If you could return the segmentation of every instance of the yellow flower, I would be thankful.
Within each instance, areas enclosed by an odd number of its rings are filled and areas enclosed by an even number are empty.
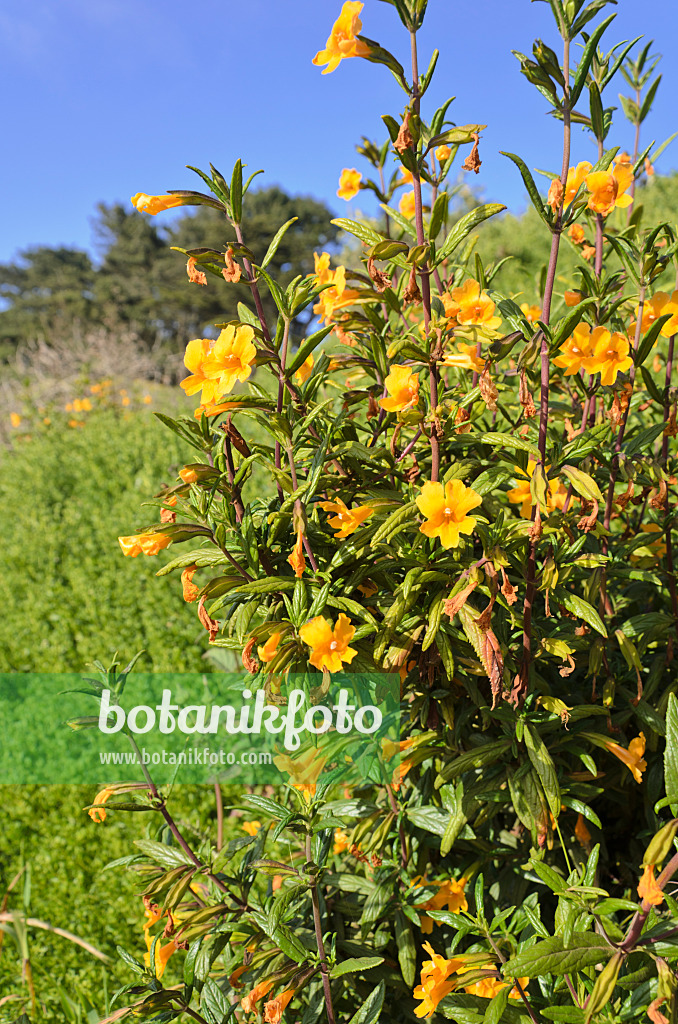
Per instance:
[[[477,492],[463,484],[460,480],[455,479],[448,482],[443,489],[442,483],[427,481],[423,486],[420,495],[415,499],[419,510],[427,519],[420,527],[420,532],[431,538],[439,537],[444,548],[458,547],[460,540],[460,534],[472,534],[477,521],[474,517],[468,516],[468,512],[482,504],[482,498]]]
[[[114,793],[114,788],[106,787],[96,795],[92,805],[88,810],[88,814],[93,821],[97,823],[101,823],[106,820],[107,813],[103,806],[106,802]]]
[[[575,245],[579,245],[583,243],[585,238],[585,232],[583,227],[578,224],[572,224],[568,231],[568,235],[569,237]]]
[[[424,911],[431,910],[438,911],[447,908],[448,912],[457,914],[468,909],[468,904],[464,892],[466,882],[465,878],[440,881],[429,881],[424,878],[418,877],[412,881],[411,885],[418,884],[429,887],[437,886],[438,891],[435,895],[423,903],[415,905],[418,910]],[[434,920],[424,913],[421,917],[421,929],[423,933],[428,934],[432,933]]]
[[[295,373],[295,378],[299,384],[304,384],[310,376],[312,372],[314,364],[314,357],[312,353],[308,357]]]
[[[146,404],[151,404],[152,400],[152,396],[149,394],[147,394],[143,396],[143,403]]]
[[[257,652],[260,660],[264,663],[268,663],[274,659],[282,635],[280,632],[276,632],[271,635],[263,646],[257,646]]]
[[[459,325],[481,325],[490,329],[496,329],[501,323],[501,317],[494,315],[496,306],[486,293],[481,293],[479,283],[472,279],[468,279],[461,287],[452,289],[451,296],[453,302],[456,306],[455,315]]]
[[[245,822],[241,826],[248,836],[255,836],[261,827],[261,823],[257,820]]]
[[[359,15],[363,8],[364,4],[355,0],[346,0],[342,7],[340,15],[334,24],[324,50],[319,51],[313,59],[312,63],[317,66],[327,65],[321,74],[331,73],[337,68],[342,59],[357,56],[367,56],[370,51],[367,45],[356,38],[361,31],[362,25]]]
[[[589,373],[601,373],[601,385],[610,386],[615,383],[618,373],[624,373],[632,367],[633,360],[630,354],[630,346],[628,338],[620,333],[616,332],[610,333],[605,327],[596,327],[591,334],[592,353],[584,361],[583,366]]]
[[[530,486],[530,480],[536,468],[536,463],[530,459],[525,472],[516,466],[515,468],[518,478],[516,487],[507,492],[507,497],[510,502],[521,505],[521,517],[531,519],[532,500]],[[563,508],[567,495],[567,490],[559,479],[551,479],[548,485],[546,512],[550,513],[557,509]],[[551,467],[547,466],[547,473]]]
[[[185,204],[185,199],[179,196],[172,195],[154,196],[143,193],[137,193],[131,197],[131,201],[137,211],[155,215],[168,209]]]
[[[203,371],[208,378],[208,384],[213,380],[217,383],[213,390],[208,388],[208,400],[205,402],[205,386],[203,385],[203,404],[208,404],[214,400],[213,395],[222,396],[230,393],[237,382],[243,383],[250,377],[256,356],[256,349],[253,343],[254,331],[249,324],[240,324],[236,326],[230,325],[221,331],[210,353],[204,361]]]
[[[303,540],[304,536],[303,532],[300,528],[297,532],[296,543],[290,556],[288,556],[287,561],[293,569],[297,578],[301,578],[305,569],[305,560],[303,550]]]
[[[484,367],[484,360],[477,355],[477,346],[474,344],[466,344],[458,342],[456,347],[456,351],[446,353],[441,363],[442,366],[455,367],[473,370],[478,373],[481,373]]]
[[[198,475],[195,469],[185,467],[180,470],[178,475],[183,482],[188,484],[196,482],[198,479]]]
[[[10,423],[13,428],[18,428],[21,424],[21,416],[15,412],[10,412]]]
[[[625,208],[632,204],[633,198],[625,193],[632,184],[634,179],[633,171],[629,163],[623,162],[617,162],[611,171],[601,171],[588,174],[585,179],[586,187],[591,194],[587,205],[589,209],[605,217],[616,207]]]
[[[664,895],[657,882],[654,876],[655,864],[646,864],[638,885],[637,890],[639,897],[651,905],[656,906],[660,905],[664,899]]]
[[[507,983],[496,977],[492,976],[488,976],[463,988],[466,993],[488,999],[492,999],[500,991],[507,987]],[[479,969],[477,965],[465,965],[459,969],[459,974],[465,973]],[[516,985],[511,990],[509,994],[510,999],[521,999],[521,995]],[[529,983],[529,978],[524,978],[516,979],[524,990]]]
[[[605,740],[604,745],[607,750],[613,754],[626,765],[631,772],[636,782],[641,784],[642,778],[642,773],[646,770],[647,764],[643,757],[645,750],[646,740],[643,732],[640,732],[639,736],[631,740],[627,749],[610,740]]]
[[[590,326],[585,323],[579,323],[574,329],[573,333],[563,344],[559,350],[562,354],[553,359],[554,365],[565,370],[565,375],[573,375],[579,372],[593,353],[595,342],[595,330],[592,335]],[[605,329],[596,328],[597,332]]]
[[[414,181],[413,173],[404,166],[400,168],[400,184],[404,184],[413,185]]]
[[[184,364],[191,371],[190,375],[180,382],[181,388],[185,391],[186,395],[190,396],[205,388],[203,398],[205,402],[214,400],[207,397],[211,388],[213,392],[216,387],[216,381],[209,381],[204,372],[204,364],[209,354],[212,343],[209,339],[193,339],[187,343],[184,359]]]
[[[339,183],[339,188],[337,192],[337,196],[347,201],[351,200],[360,191],[361,173],[354,168],[344,168],[341,173]]]
[[[321,286],[332,281],[332,272],[330,268],[330,253],[324,252],[319,256],[314,251],[314,275],[318,286]]]
[[[293,997],[295,992],[295,989],[288,989],[264,1004],[264,1024],[279,1024],[282,1018],[282,1014]]]
[[[273,762],[280,772],[288,773],[291,784],[298,790],[302,792],[307,800],[315,794],[318,779],[322,772],[328,757],[316,748],[312,747],[294,758],[287,754],[281,754],[274,757]]]
[[[374,509],[367,505],[360,505],[349,509],[340,497],[333,501],[317,502],[318,506],[327,512],[335,513],[334,518],[328,519],[328,524],[339,532],[334,534],[335,539],[343,539],[352,533],[373,514]]]
[[[415,215],[415,194],[413,190],[404,194],[399,201],[399,212],[408,219],[412,219]]]
[[[329,254],[323,253],[320,259],[315,253],[316,265],[315,279],[318,286],[331,285],[323,290],[318,297],[318,301],[313,308],[313,312],[320,315],[321,322],[330,322],[334,317],[335,311],[352,304],[359,294],[357,290],[346,288],[346,272],[343,266],[338,267],[334,272],[329,269]]]
[[[580,291],[574,290],[566,290],[564,293],[564,298],[565,304],[569,307],[573,307],[579,304],[582,300],[582,295]]]
[[[344,613],[340,613],[334,626],[323,616],[317,616],[301,627],[299,634],[302,641],[313,649],[309,658],[309,663],[321,670],[326,669],[330,672],[340,672],[343,662],[350,663],[358,652],[349,645],[356,631],[350,620]]]
[[[449,146],[445,145],[442,145],[437,147],[435,151],[435,155],[438,160],[441,164],[448,160],[451,154],[451,150]]]
[[[641,324],[641,330],[644,334],[656,320],[666,314],[671,314],[671,318],[663,325],[660,332],[662,336],[668,338],[678,332],[678,290],[673,292],[671,296],[664,292],[658,292],[651,298],[645,300]],[[634,337],[637,325],[637,320],[631,324],[629,332]],[[641,306],[637,305],[635,309],[636,318],[638,316]]]
[[[590,162],[585,161],[578,164],[576,168],[573,167],[569,169],[566,184],[564,200],[564,206],[567,207],[573,200],[577,192],[583,183],[587,175],[591,170],[592,166]]]
[[[537,305],[531,305],[527,303],[522,303],[520,307],[526,318],[530,322],[536,322],[541,316],[541,307]]]
[[[417,405],[419,398],[419,378],[408,366],[401,364],[393,364],[384,382],[390,397],[379,400],[379,405],[388,412],[400,412],[408,410]]]
[[[119,543],[123,553],[125,556],[136,557],[140,554],[151,556],[168,547],[171,542],[171,537],[161,533],[146,533],[144,534],[134,535],[118,538]]]
[[[347,850],[351,845],[349,837],[342,829],[335,829],[333,844],[333,855],[339,855]]]
[[[441,955],[435,953],[428,941],[422,946],[432,958],[423,962],[421,972],[420,984],[414,988],[413,997],[423,1002],[413,1011],[418,1018],[427,1018],[432,1016],[441,1000],[451,993],[455,986],[455,982],[449,978],[456,973],[464,963],[463,959],[457,958],[447,959]]]

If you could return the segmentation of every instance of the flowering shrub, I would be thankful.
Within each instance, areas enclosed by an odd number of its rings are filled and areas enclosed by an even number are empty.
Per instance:
[[[136,976],[113,1019],[227,1021],[406,1021],[438,1014],[463,1024],[645,1019],[664,1024],[675,1014],[677,905],[671,894],[678,815],[678,711],[673,649],[678,617],[672,546],[676,397],[672,381],[678,294],[668,278],[678,250],[671,224],[644,224],[637,185],[664,147],[640,149],[639,132],[655,93],[648,47],[631,59],[632,42],[600,50],[614,17],[603,0],[550,0],[560,52],[537,39],[532,57],[517,53],[522,72],[544,97],[563,130],[563,161],[543,196],[520,156],[505,154],[520,173],[551,249],[539,293],[503,294],[496,285],[501,262],[485,265],[475,251],[478,226],[504,208],[490,203],[455,216],[453,172],[479,173],[482,124],[451,125],[448,102],[433,112],[423,109],[438,52],[423,75],[418,69],[417,38],[427,0],[390,0],[411,42],[411,69],[362,33],[362,4],[347,0],[316,63],[329,73],[354,56],[387,66],[403,89],[405,110],[383,117],[389,138],[358,147],[373,177],[346,168],[337,193],[348,201],[364,188],[375,193],[386,216],[381,227],[344,218],[335,222],[364,247],[359,268],[332,267],[328,253],[315,254],[315,274],[281,287],[266,269],[291,222],[281,226],[265,254],[251,252],[239,226],[248,186],[238,160],[230,178],[197,171],[209,191],[134,196],[136,206],[152,214],[179,205],[208,204],[233,224],[238,242],[225,250],[185,250],[189,287],[247,282],[252,298],[217,335],[188,344],[183,389],[198,400],[194,418],[163,419],[197,454],[155,498],[162,520],[120,540],[124,554],[136,556],[187,543],[161,573],[178,572],[212,647],[238,653],[254,687],[272,687],[288,671],[345,672],[398,672],[402,681],[402,761],[390,784],[339,789],[316,774],[283,791],[246,797],[258,820],[228,846],[210,834],[185,835],[158,787],[120,797],[110,786],[94,801],[92,818],[148,801],[161,817],[160,832],[142,841],[146,956],[122,952]],[[637,129],[633,156],[606,147],[613,111],[602,98],[620,69],[637,91],[624,110]],[[291,325],[311,305],[319,324],[293,351]],[[574,281],[557,276],[561,245],[580,253]],[[268,290],[279,312],[275,323],[264,317],[261,290]]]

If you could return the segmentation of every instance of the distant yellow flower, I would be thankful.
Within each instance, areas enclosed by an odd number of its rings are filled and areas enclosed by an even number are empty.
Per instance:
[[[333,844],[333,855],[339,855],[347,850],[351,845],[349,837],[342,829],[335,829]]]
[[[655,864],[646,864],[638,885],[637,890],[639,897],[654,907],[662,904],[664,900],[664,895],[657,882],[654,875]]]
[[[350,620],[344,613],[340,613],[334,626],[323,616],[317,616],[302,626],[299,632],[301,640],[311,648],[309,663],[320,670],[326,669],[331,673],[340,671],[343,663],[349,664],[358,652],[349,645],[356,631]]]
[[[255,836],[261,827],[261,823],[257,820],[253,820],[251,821],[243,822],[241,828],[250,836]]]
[[[297,532],[296,542],[292,552],[287,560],[293,569],[297,578],[301,578],[306,567],[303,549],[303,542],[304,536],[303,532],[300,528]]]
[[[627,749],[616,743],[610,740],[605,740],[604,745],[606,749],[620,760],[628,767],[637,783],[642,783],[642,774],[648,766],[643,756],[645,751],[646,740],[643,732],[640,732],[639,736],[631,740]]]
[[[103,806],[114,793],[114,788],[106,787],[97,793],[94,799],[93,804],[88,810],[88,814],[93,821],[97,823],[102,823],[106,820],[107,813]]]
[[[186,202],[185,198],[179,196],[171,195],[154,196],[143,193],[137,193],[131,197],[131,202],[138,212],[144,212],[151,215],[155,215],[166,210],[182,205]]]
[[[587,205],[589,209],[605,217],[616,207],[625,208],[632,204],[633,199],[630,195],[626,194],[634,179],[632,167],[624,162],[618,162],[611,171],[604,171],[589,173],[585,178],[586,187],[591,194]]]
[[[595,340],[592,335],[590,326],[585,323],[579,323],[574,329],[573,333],[561,346],[559,350],[561,354],[552,360],[554,365],[565,370],[565,376],[579,373],[588,358],[592,355],[595,344]],[[601,331],[605,328],[596,328],[597,331]]]
[[[152,400],[151,394],[147,394],[143,396],[143,403],[146,404],[151,404]]]
[[[527,303],[522,303],[520,307],[526,318],[530,322],[536,322],[541,316],[541,307],[535,304],[531,305]]]
[[[482,496],[458,479],[448,481],[444,488],[441,483],[428,481],[423,486],[420,494],[416,499],[416,504],[426,520],[420,527],[420,532],[431,538],[439,537],[444,548],[459,547],[460,534],[472,534],[476,524],[476,519],[467,513],[482,504]]]
[[[151,556],[168,547],[171,542],[171,537],[161,533],[146,533],[144,534],[127,536],[118,538],[120,546],[124,555],[131,557],[136,557],[140,554]]]
[[[344,539],[352,533],[373,514],[374,509],[367,505],[359,505],[349,509],[340,497],[332,501],[318,502],[318,506],[325,511],[334,513],[334,517],[328,519],[328,524],[339,532],[334,534],[335,539]]]
[[[402,364],[395,364],[390,367],[390,371],[384,381],[389,397],[379,401],[379,405],[388,412],[399,412],[406,411],[417,405],[419,398],[419,379],[416,373],[412,372],[409,366]]]
[[[10,423],[13,428],[18,428],[21,424],[21,416],[15,412],[10,412]]]
[[[263,646],[258,646],[257,649],[258,656],[263,663],[268,663],[274,659],[282,635],[280,632],[276,632],[271,635]]]
[[[530,459],[525,472],[516,466],[515,469],[517,477],[516,487],[506,492],[507,499],[512,503],[521,505],[521,516],[527,519],[531,518],[532,499],[530,485],[530,481],[536,467],[536,463]],[[549,514],[555,510],[563,508],[567,495],[567,490],[558,478],[549,481],[548,485],[546,510]],[[551,468],[547,465],[546,472]]]
[[[405,166],[401,166],[400,171],[400,184],[404,184],[413,185],[414,181],[414,177],[412,172],[407,168]]]
[[[441,164],[448,160],[451,154],[451,150],[449,146],[445,145],[442,145],[437,147],[435,151],[435,155],[438,160]]]
[[[358,56],[366,57],[370,51],[368,45],[355,38],[361,33],[362,25],[359,16],[364,4],[355,0],[346,0],[342,7],[340,15],[334,24],[324,50],[319,51],[313,59],[312,63],[317,66],[327,65],[321,74],[331,73],[337,68],[342,59]]]
[[[583,227],[578,224],[572,224],[568,231],[568,235],[569,237],[575,245],[579,245],[583,243],[585,238],[585,232]]]
[[[412,219],[415,215],[415,194],[413,190],[404,194],[399,201],[399,212],[408,219]]]
[[[496,306],[486,293],[481,293],[480,286],[476,280],[468,279],[461,287],[452,289],[451,294],[452,301],[457,307],[455,313],[457,321],[461,326],[472,325],[478,325],[494,330],[501,324],[501,317],[494,315]]]
[[[447,959],[434,951],[428,941],[422,946],[432,958],[423,962],[421,970],[420,984],[413,989],[413,998],[423,1001],[413,1011],[418,1018],[428,1018],[432,1016],[441,1000],[451,993],[455,987],[455,981],[450,979],[464,965],[464,960],[460,958]]]
[[[585,161],[579,163],[576,168],[573,167],[569,169],[566,184],[564,200],[564,206],[567,207],[573,200],[580,187],[584,182],[587,175],[591,171],[592,167],[591,162]]]
[[[583,362],[584,367],[589,373],[601,373],[601,385],[610,386],[614,384],[619,373],[624,373],[629,370],[633,362],[630,352],[630,344],[628,338],[623,334],[616,332],[610,333],[605,327],[596,327],[591,334],[592,352]]]
[[[354,168],[349,169],[345,168],[341,172],[337,194],[338,197],[348,201],[354,198],[360,190],[361,181],[362,177],[361,173]]]
[[[300,384],[304,384],[310,376],[312,372],[314,364],[314,357],[311,353],[301,366],[295,371],[295,379]]]

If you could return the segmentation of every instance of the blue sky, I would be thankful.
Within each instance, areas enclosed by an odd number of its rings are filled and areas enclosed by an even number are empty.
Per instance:
[[[335,196],[340,168],[362,165],[353,148],[363,135],[380,140],[386,136],[379,114],[399,115],[405,98],[387,69],[360,59],[345,60],[333,74],[323,76],[310,60],[324,44],[342,0],[204,0],[200,4],[177,0],[34,0],[30,3],[0,5],[0,80],[5,158],[0,164],[0,186],[3,202],[0,260],[10,259],[21,249],[34,244],[92,246],[91,219],[96,201],[128,200],[133,192],[161,193],[170,188],[198,187],[186,163],[207,167],[210,160],[227,175],[238,155],[253,169],[264,168],[260,181],[324,199],[340,215],[355,210]],[[557,47],[548,4],[521,0],[432,0],[420,40],[420,62],[425,69],[433,46],[442,50],[435,81],[425,100],[424,116],[446,97],[457,95],[449,114],[459,123],[487,123],[481,147],[483,166],[473,183],[483,189],[485,199],[501,201],[517,213],[526,203],[518,171],[498,152],[505,148],[521,154],[529,166],[559,170],[560,125],[545,114],[545,102],[521,76],[511,48],[528,52],[536,35]],[[662,139],[678,128],[676,111],[678,10],[675,0],[620,0],[617,19],[607,34],[608,46],[644,33],[665,56],[662,66],[664,77],[653,114],[645,124],[644,139]],[[391,5],[367,0],[362,14],[364,34],[392,50],[406,65],[410,44]],[[580,129],[575,130],[573,162],[594,154]],[[660,172],[678,168],[678,139],[660,161]],[[613,143],[632,145],[620,115]],[[609,105],[626,84],[620,79],[605,95]],[[364,193],[357,200],[369,209]]]

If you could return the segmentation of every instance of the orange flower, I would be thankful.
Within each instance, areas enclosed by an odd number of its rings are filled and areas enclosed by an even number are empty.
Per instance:
[[[206,274],[202,271],[196,270],[196,261],[195,257],[190,257],[186,265],[187,275],[190,283],[194,283],[205,286],[207,283]]]
[[[328,519],[328,524],[339,532],[334,534],[335,539],[343,539],[352,533],[373,514],[374,509],[366,505],[359,505],[350,510],[340,497],[333,501],[319,502],[318,506],[327,512],[335,513],[334,518]]]
[[[588,245],[584,245],[581,254],[584,259],[588,261],[595,255],[596,251],[595,246]]]
[[[548,192],[547,203],[555,214],[559,210],[563,199],[564,191],[562,183],[559,178],[554,178],[551,182]]]
[[[492,976],[487,976],[474,983],[464,987],[466,993],[488,999],[492,999],[500,991],[507,987],[507,983],[496,977]],[[514,986],[509,993],[509,999],[520,999],[521,997],[517,986]],[[479,969],[477,965],[473,966],[469,965],[460,968],[458,973],[462,974],[470,971]],[[529,983],[529,978],[516,979],[524,991]]]
[[[614,384],[619,373],[624,373],[632,367],[633,360],[630,354],[630,345],[627,337],[617,332],[610,333],[606,328],[598,326],[591,332],[591,343],[592,351],[583,363],[584,368],[591,373],[601,372],[601,385],[610,386]]]
[[[259,659],[264,663],[268,663],[274,659],[282,635],[280,632],[276,632],[271,635],[263,646],[256,647]]]
[[[356,631],[350,620],[344,613],[340,613],[334,626],[323,616],[317,616],[302,626],[299,632],[301,640],[311,648],[309,663],[321,670],[326,669],[330,672],[340,672],[344,661],[349,665],[358,652],[349,645]]]
[[[313,308],[313,312],[320,315],[321,322],[330,322],[334,317],[335,311],[352,304],[359,294],[357,290],[346,288],[346,272],[343,266],[338,267],[334,272],[329,267],[329,254],[324,253],[319,257],[314,252],[315,264],[315,281],[319,288],[330,284],[330,287],[325,287],[318,297],[318,301]]]
[[[428,481],[423,486],[420,494],[416,499],[417,507],[427,520],[420,527],[420,532],[431,538],[439,537],[444,548],[459,547],[460,534],[472,534],[477,521],[474,517],[468,516],[468,512],[482,504],[482,498],[477,492],[463,484],[460,480],[455,479],[448,482],[443,489],[442,483]]]
[[[88,810],[88,814],[93,821],[97,823],[102,823],[106,819],[107,813],[103,806],[106,802],[114,793],[114,788],[106,787],[96,794],[93,804]]]
[[[590,173],[586,176],[585,183],[588,190],[591,194],[587,205],[589,209],[605,217],[616,207],[625,208],[632,204],[633,198],[625,193],[634,181],[633,171],[630,163],[620,161],[615,164],[612,171],[603,171]]]
[[[257,820],[245,822],[241,826],[248,836],[255,836],[261,827],[261,823]]]
[[[399,212],[408,219],[412,219],[415,214],[415,194],[413,190],[404,194],[399,201]]]
[[[297,578],[301,578],[306,567],[303,549],[303,540],[304,536],[303,532],[300,528],[297,533],[296,543],[290,556],[286,559],[293,569]]]
[[[341,829],[335,829],[333,843],[333,855],[339,855],[349,849],[351,844],[349,836]]]
[[[521,504],[521,516],[527,519],[531,518],[532,499],[530,485],[530,480],[536,468],[536,462],[529,460],[526,472],[515,466],[518,478],[516,487],[507,492],[507,498],[511,503]],[[549,514],[556,509],[562,509],[567,495],[567,490],[559,479],[551,479],[548,486],[546,510]],[[551,468],[547,465],[546,472]]]
[[[591,840],[591,834],[587,827],[584,819],[581,813],[579,813],[576,822],[574,831],[575,836],[582,846],[586,847],[586,846]]]
[[[208,379],[204,372],[204,364],[209,354],[212,342],[208,339],[193,339],[187,343],[184,359],[184,364],[192,373],[179,384],[188,396],[195,394],[208,384]],[[203,401],[208,401],[203,394]],[[216,382],[210,382],[211,387]]]
[[[304,362],[295,372],[295,379],[300,384],[304,384],[310,376],[312,372],[314,364],[314,357],[311,353]]]
[[[369,46],[356,38],[361,31],[362,25],[359,15],[363,8],[364,4],[355,0],[345,0],[340,15],[334,24],[324,50],[319,51],[313,59],[312,63],[317,66],[327,65],[321,74],[331,73],[337,68],[342,59],[358,56],[366,57],[369,53]]]
[[[654,875],[654,871],[655,865],[650,863],[644,866],[644,870],[637,887],[638,896],[652,906],[659,906],[664,900],[664,895],[657,882]]]
[[[10,423],[13,428],[18,428],[21,424],[21,416],[15,412],[10,412]]]
[[[660,333],[663,337],[669,338],[678,332],[678,290],[673,292],[671,296],[664,292],[658,292],[652,297],[645,300],[641,324],[641,330],[644,334],[656,320],[666,314],[671,314],[670,318],[662,327]],[[630,325],[629,334],[635,335],[637,320]],[[634,310],[637,318],[641,307],[637,305]]]
[[[579,304],[582,300],[582,295],[580,291],[574,290],[566,290],[564,293],[564,298],[565,304],[569,307],[573,307]]]
[[[399,412],[406,411],[417,405],[419,398],[419,378],[408,366],[401,364],[393,364],[384,382],[384,383],[390,397],[379,400],[379,405],[388,412]]]
[[[138,212],[143,212],[151,215],[155,215],[166,210],[182,205],[187,201],[180,196],[170,195],[154,196],[143,193],[137,193],[131,197],[131,202]]]
[[[612,741],[608,740],[603,741],[605,748],[625,764],[631,772],[636,782],[641,784],[642,780],[642,774],[648,766],[643,756],[645,751],[646,740],[643,732],[640,732],[639,736],[631,740],[627,749]]]
[[[564,206],[567,207],[573,200],[579,189],[584,182],[587,175],[591,170],[592,166],[590,162],[585,161],[579,163],[576,168],[573,167],[569,169],[566,184],[564,200]]]
[[[435,886],[439,889],[435,895],[423,903],[415,905],[418,910],[424,911],[431,910],[438,911],[447,908],[448,912],[456,914],[468,910],[468,904],[464,891],[466,882],[465,878],[440,881],[429,881],[419,877],[414,879],[411,885],[419,884],[429,887]],[[424,913],[421,917],[421,929],[424,934],[432,934],[434,920]]]
[[[265,1024],[279,1024],[284,1011],[294,995],[294,989],[289,989],[284,991],[273,999],[265,1003],[264,1008],[264,1020]]]
[[[189,484],[198,481],[198,475],[195,469],[185,467],[180,470],[178,474],[183,483]]]
[[[203,385],[202,405],[208,404],[214,400],[214,396],[222,396],[229,393],[237,382],[243,383],[250,377],[256,356],[256,349],[253,343],[254,331],[249,324],[228,325],[221,331],[212,349],[203,364],[203,371],[208,379],[208,384],[214,380],[216,386],[207,389],[209,395],[205,401],[206,386]]]
[[[258,984],[250,993],[241,999],[241,1007],[247,1013],[255,1012],[257,1002],[270,991],[274,984],[273,980],[268,980]]]
[[[171,542],[171,537],[161,533],[146,533],[117,538],[124,555],[130,557],[136,557],[142,553],[149,556],[154,555],[168,546]]]
[[[339,188],[337,192],[337,196],[347,201],[351,200],[360,191],[362,174],[354,168],[344,168],[341,173],[339,183]]]
[[[456,350],[446,353],[440,365],[450,367],[455,367],[473,370],[480,373],[484,370],[484,360],[477,355],[477,348],[476,344],[465,344],[460,342],[457,343]]]
[[[451,993],[455,986],[455,982],[449,979],[464,965],[463,959],[457,958],[447,959],[435,952],[427,941],[423,947],[432,958],[423,962],[421,972],[420,984],[414,988],[413,995],[415,999],[423,1001],[414,1011],[415,1015],[420,1018],[428,1018],[432,1016],[441,1000]]]
[[[583,227],[578,224],[572,224],[568,231],[568,235],[569,237],[575,245],[579,245],[583,243],[585,238],[585,232]]]
[[[537,305],[531,305],[527,303],[522,303],[520,307],[526,318],[530,322],[536,322],[541,316],[541,307]]]
[[[585,323],[579,323],[574,329],[573,333],[561,346],[559,350],[562,354],[553,359],[554,365],[565,370],[565,376],[572,375],[579,373],[593,353],[595,345],[595,330],[592,335],[590,326]],[[597,331],[603,331],[605,328],[596,328]]]
[[[191,603],[197,599],[200,589],[197,585],[192,582],[193,576],[197,570],[197,565],[193,564],[185,568],[181,574],[181,579],[184,602]]]
[[[496,306],[486,293],[481,293],[479,283],[472,279],[468,279],[461,287],[452,289],[451,296],[454,304],[449,307],[452,311],[456,305],[455,315],[459,325],[480,325],[493,330],[501,324],[501,317],[494,315]]]

